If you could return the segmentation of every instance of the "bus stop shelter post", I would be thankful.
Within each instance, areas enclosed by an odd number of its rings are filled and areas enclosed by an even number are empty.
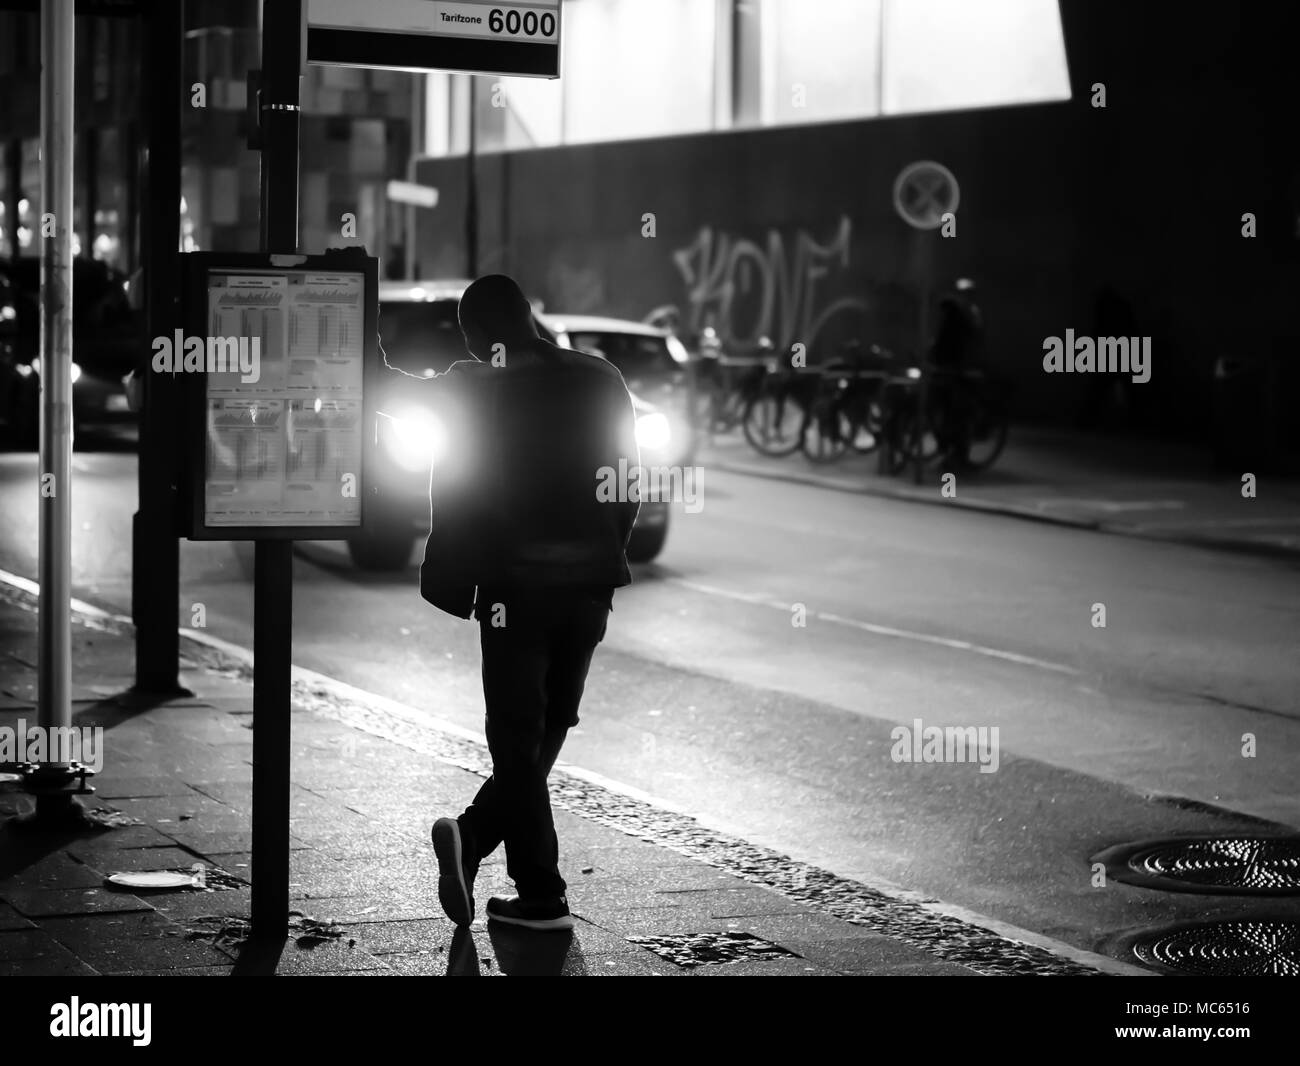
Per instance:
[[[261,539],[255,543],[254,588],[254,698],[251,933],[258,940],[281,940],[287,935],[289,875],[291,638],[292,612],[292,540]],[[261,247],[265,253],[295,253],[298,245],[298,195],[300,82],[306,59],[306,0],[263,0],[262,73],[258,112],[261,129]]]
[[[151,373],[146,353],[138,365],[145,397],[141,415],[138,471],[139,507],[133,518],[132,615],[136,628],[135,691],[173,696],[187,692],[179,683],[179,637],[177,621],[180,551],[177,524],[177,386],[169,375]],[[180,206],[181,126],[180,117],[183,4],[177,0],[154,0],[144,20],[148,61],[142,81],[148,145],[143,216],[147,333],[149,338],[172,335],[176,322]]]

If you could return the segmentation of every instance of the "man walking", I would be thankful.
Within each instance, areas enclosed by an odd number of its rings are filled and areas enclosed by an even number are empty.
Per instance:
[[[638,501],[600,502],[596,491],[601,469],[637,468],[639,462],[631,398],[617,369],[602,359],[557,347],[537,334],[529,302],[511,278],[492,274],[470,284],[459,302],[459,321],[472,359],[456,363],[437,380],[449,424],[450,455],[434,469],[431,481],[431,528],[421,572],[421,593],[429,602],[463,618],[473,614],[480,627],[487,738],[494,770],[461,815],[437,819],[432,830],[442,908],[456,925],[470,925],[475,913],[473,886],[479,864],[503,842],[517,897],[488,900],[488,919],[539,930],[572,929],[546,780],[569,730],[575,723],[595,646],[604,638],[614,590],[631,582],[625,549],[638,509]]]

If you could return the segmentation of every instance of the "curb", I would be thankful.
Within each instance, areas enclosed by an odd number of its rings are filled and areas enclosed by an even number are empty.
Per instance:
[[[788,472],[726,459],[705,460],[717,469],[740,475],[814,486],[841,492],[933,506],[956,507],[966,510],[1015,518],[1050,525],[1145,540],[1280,560],[1300,561],[1300,550],[1265,543],[1229,538],[1210,538],[1158,533],[1109,522],[1047,514],[1012,504],[974,497],[937,498],[928,493],[903,487],[886,487],[868,483],[853,483],[843,479],[808,473]]]

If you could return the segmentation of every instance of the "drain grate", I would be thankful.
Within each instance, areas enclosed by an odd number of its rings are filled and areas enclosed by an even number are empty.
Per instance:
[[[1300,921],[1285,919],[1243,919],[1185,925],[1144,934],[1131,944],[1132,953],[1142,962],[1184,974],[1212,976],[1300,976]]]
[[[767,960],[802,957],[776,944],[746,932],[707,932],[690,934],[626,937],[628,941],[647,948],[664,959],[685,968],[750,960]]]
[[[1157,889],[1212,894],[1283,895],[1300,894],[1300,838],[1231,836],[1187,838],[1142,842],[1109,849],[1093,859],[1106,863],[1108,875],[1119,881]]]

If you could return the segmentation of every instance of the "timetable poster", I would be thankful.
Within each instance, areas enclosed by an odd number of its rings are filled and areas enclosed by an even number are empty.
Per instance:
[[[213,271],[207,283],[206,410],[205,523],[211,527],[263,526],[268,527],[357,526],[361,525],[362,389],[364,342],[364,276],[358,273]]]

